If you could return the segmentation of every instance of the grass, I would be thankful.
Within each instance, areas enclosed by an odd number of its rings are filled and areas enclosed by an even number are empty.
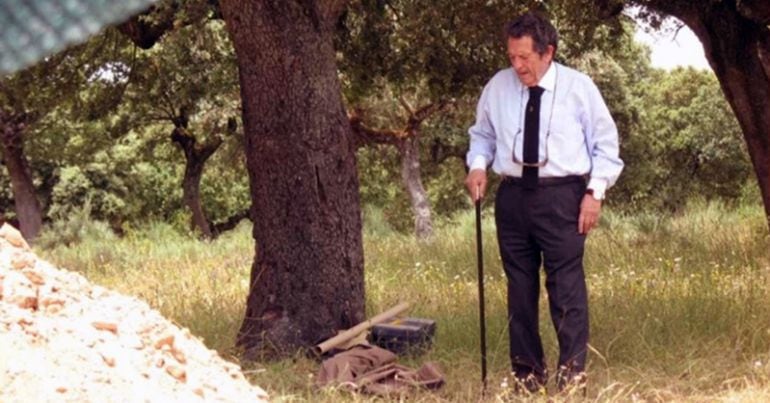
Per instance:
[[[588,401],[769,401],[770,393],[770,240],[761,206],[730,209],[718,204],[695,204],[673,218],[648,214],[624,215],[605,212],[600,227],[589,236],[585,261],[590,294],[591,336]],[[176,323],[189,328],[209,346],[234,359],[232,345],[242,317],[254,248],[247,224],[211,243],[198,241],[160,224],[120,239],[88,240],[70,247],[61,246],[39,252],[57,265],[82,272],[92,281],[144,299]],[[437,392],[421,392],[408,398],[415,401],[479,401],[478,323],[474,216],[468,213],[440,226],[432,242],[415,242],[412,237],[390,231],[382,222],[369,220],[364,231],[368,317],[406,300],[412,306],[408,315],[436,319],[438,328],[432,349],[421,357],[403,359],[401,363],[416,367],[425,361],[437,361],[446,373],[447,385]],[[506,386],[509,367],[505,315],[505,280],[498,257],[491,211],[485,211],[484,227],[486,276],[489,388],[484,401],[504,401],[511,392]],[[318,363],[299,356],[277,362],[246,365],[247,375],[279,402],[330,401],[374,401],[378,399],[312,386]],[[542,329],[548,362],[553,367],[557,349],[543,292],[541,304]]]

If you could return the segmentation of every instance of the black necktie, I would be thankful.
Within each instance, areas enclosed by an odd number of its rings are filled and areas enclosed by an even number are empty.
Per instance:
[[[526,107],[524,126],[523,159],[525,163],[535,164],[539,162],[539,120],[541,99],[544,89],[538,86],[529,87],[529,98]],[[523,181],[523,187],[527,189],[534,189],[537,187],[538,175],[538,167],[532,166],[524,166],[522,175]]]

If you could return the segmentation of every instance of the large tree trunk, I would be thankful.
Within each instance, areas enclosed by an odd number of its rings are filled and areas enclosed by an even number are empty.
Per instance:
[[[0,124],[4,161],[10,177],[17,218],[20,225],[20,230],[25,239],[31,242],[36,238],[42,227],[42,215],[40,203],[37,198],[30,170],[23,148],[23,134],[26,124],[26,117],[22,114],[14,114],[4,111],[0,111]]]
[[[427,239],[431,237],[433,233],[430,204],[424,187],[421,180],[421,176],[419,154],[419,136],[411,136],[401,140],[398,144],[398,148],[401,159],[401,171],[402,181],[407,192],[410,198],[411,204],[415,219],[415,234],[418,239]]]
[[[722,89],[742,129],[759,185],[766,214],[770,226],[770,28],[770,2],[756,0],[707,2],[693,1],[651,1],[641,3],[660,12],[677,17],[693,30],[703,45],[706,56],[720,83]]]
[[[185,154],[185,171],[183,179],[183,199],[185,204],[190,210],[192,214],[191,225],[193,230],[198,229],[205,239],[213,239],[213,234],[210,225],[203,208],[200,195],[200,184],[202,177],[205,163],[214,152],[218,149],[222,142],[221,138],[216,137],[211,141],[203,145],[199,145],[194,137],[187,133],[186,128],[178,127],[173,130],[171,137],[173,141],[178,144]]]
[[[250,1],[222,0],[220,4],[238,57],[248,171],[250,180],[256,250],[245,317],[239,333],[238,344],[249,352],[273,350],[279,354],[286,354],[311,345],[364,319],[363,257],[357,171],[349,124],[342,103],[332,42],[333,26],[345,2],[298,0]]]

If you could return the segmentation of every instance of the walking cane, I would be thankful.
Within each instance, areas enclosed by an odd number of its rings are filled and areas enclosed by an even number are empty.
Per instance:
[[[480,187],[477,187],[476,200],[475,199],[476,227],[477,255],[478,277],[479,309],[480,331],[481,370],[483,390],[486,390],[487,382],[486,383],[487,367],[486,342],[485,313],[484,304],[483,265],[482,233],[481,226],[481,210]]]

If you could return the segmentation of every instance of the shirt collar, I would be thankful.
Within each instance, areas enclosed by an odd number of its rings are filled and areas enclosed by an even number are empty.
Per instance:
[[[545,74],[538,83],[538,86],[542,87],[547,91],[554,92],[556,73],[556,62],[552,61],[549,66]]]

